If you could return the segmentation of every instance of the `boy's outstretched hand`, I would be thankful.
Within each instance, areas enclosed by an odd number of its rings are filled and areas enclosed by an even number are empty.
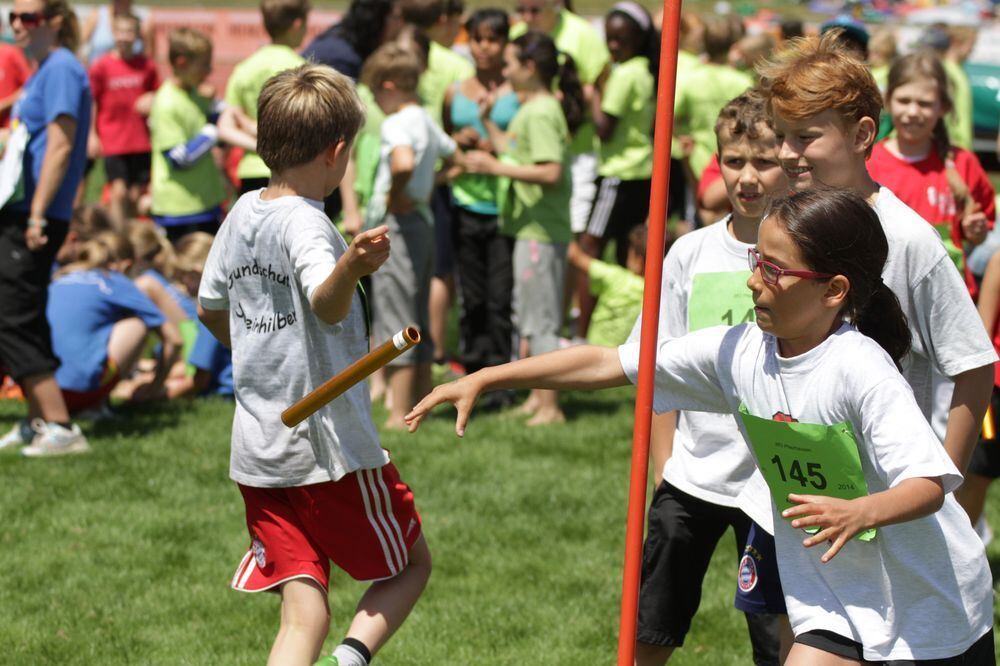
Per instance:
[[[421,400],[404,418],[410,433],[415,432],[423,418],[437,405],[446,402],[453,403],[457,409],[456,426],[456,434],[460,437],[464,436],[465,429],[474,405],[481,391],[480,385],[474,375],[469,375],[458,380],[437,386],[432,392]]]
[[[374,272],[388,259],[390,251],[390,241],[387,235],[388,226],[382,225],[376,228],[361,232],[355,236],[344,256],[351,277],[356,280]]]

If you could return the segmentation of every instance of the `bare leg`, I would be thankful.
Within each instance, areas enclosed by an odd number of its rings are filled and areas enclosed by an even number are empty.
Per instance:
[[[123,377],[128,375],[136,365],[142,353],[147,331],[145,324],[138,318],[133,317],[121,320],[113,326],[108,344],[108,354],[118,367],[120,373]]]
[[[129,211],[128,199],[129,193],[128,187],[125,180],[117,179],[110,182],[110,200],[109,211],[114,225],[116,229],[124,229],[126,220],[128,219]]]
[[[790,654],[791,649],[794,644],[794,636],[787,613],[779,615],[779,659],[782,664],[786,663]]]
[[[983,513],[987,491],[993,480],[970,472],[966,474],[964,482],[954,493],[956,499],[965,510],[969,516],[971,523],[975,525]]]
[[[311,666],[318,658],[329,629],[330,616],[326,591],[311,579],[294,579],[282,585],[281,592],[282,599],[280,628],[269,656],[268,666]]]
[[[637,642],[635,648],[635,666],[662,666],[667,663],[675,648],[673,647],[667,647]]]
[[[417,365],[386,367],[386,372],[388,388],[388,394],[387,403],[391,399],[389,407],[390,414],[384,426],[384,428],[400,430],[407,428],[403,418],[415,403],[415,386],[417,375]]]
[[[414,389],[413,404],[408,407],[407,412],[418,402],[432,391],[433,387],[432,371],[430,363],[418,363],[416,369],[414,383]]]
[[[429,320],[430,334],[434,348],[433,357],[436,362],[446,358],[446,334],[448,311],[452,301],[454,292],[454,278],[451,274],[440,277],[433,277],[430,284],[429,307]]]
[[[532,418],[528,420],[527,425],[532,426],[542,425],[565,422],[565,417],[559,405],[558,397],[559,395],[558,391],[550,390],[537,390],[538,406]]]
[[[363,642],[374,655],[401,625],[417,602],[425,587],[431,572],[431,554],[422,535],[410,549],[408,565],[401,573],[390,579],[373,583],[361,598],[347,636]]]
[[[862,663],[858,661],[841,657],[816,648],[796,643],[792,647],[787,659],[784,663],[785,666],[848,666]]]
[[[28,404],[29,418],[40,418],[48,422],[67,423],[70,417],[61,391],[52,372],[27,377],[21,380],[21,386]]]

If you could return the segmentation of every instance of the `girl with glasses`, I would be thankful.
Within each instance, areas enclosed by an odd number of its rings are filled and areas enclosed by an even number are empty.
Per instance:
[[[994,663],[991,576],[984,549],[951,493],[963,480],[925,419],[897,366],[910,347],[910,333],[898,300],[880,277],[889,252],[887,240],[874,210],[857,193],[818,187],[776,201],[760,227],[747,286],[752,293],[756,323],[709,328],[657,343],[655,410],[681,409],[733,414],[771,493],[777,553],[788,614],[797,639],[785,664],[838,664],[862,662],[945,660],[937,663]],[[488,369],[439,387],[406,417],[412,431],[439,402],[454,402],[458,411],[456,430],[461,437],[478,394],[500,388],[597,389],[637,381],[638,343],[614,348],[580,346]]]

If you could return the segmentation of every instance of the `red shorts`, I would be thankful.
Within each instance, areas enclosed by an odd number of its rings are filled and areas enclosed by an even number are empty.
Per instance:
[[[407,566],[409,550],[421,534],[421,525],[410,488],[401,480],[393,464],[389,463],[380,468],[358,470],[337,481],[291,488],[258,488],[239,485],[246,507],[246,518],[251,540],[250,548],[237,569],[232,581],[233,589],[251,592],[268,590],[294,578],[311,578],[327,589],[331,560],[356,580],[376,580],[394,577]]]
[[[111,393],[121,378],[119,370],[115,362],[109,357],[106,361],[100,382],[97,388],[87,391],[76,391],[68,389],[62,389],[62,394],[69,412],[75,412],[99,406]]]

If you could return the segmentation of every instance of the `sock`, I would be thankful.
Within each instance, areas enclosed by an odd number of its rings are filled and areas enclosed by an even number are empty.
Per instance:
[[[372,657],[370,651],[362,642],[347,636],[342,642],[334,651],[333,655],[338,661],[338,666],[368,666]]]

